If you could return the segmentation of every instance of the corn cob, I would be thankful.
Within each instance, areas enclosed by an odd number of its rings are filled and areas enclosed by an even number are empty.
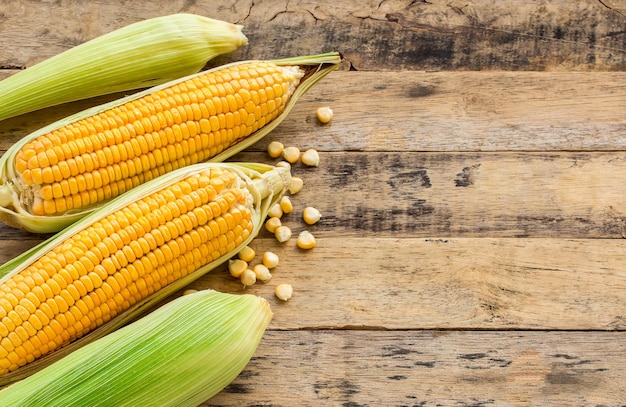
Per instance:
[[[41,62],[17,73],[0,82],[0,120],[58,104],[116,92],[149,87],[200,71],[208,61],[218,55],[234,51],[239,47],[248,43],[241,30],[241,26],[192,14],[174,14],[137,22],[91,40]]]
[[[16,379],[36,368],[39,361],[44,363],[61,350],[72,349],[93,338],[108,332],[173,291],[182,287],[232,257],[256,236],[271,205],[278,201],[292,178],[288,170],[260,164],[200,163],[171,172],[126,193],[27,252],[0,267],[0,384]]]
[[[295,103],[311,86],[338,66],[341,57],[335,53],[272,61],[247,61],[235,63],[180,79],[80,113],[47,126],[14,144],[0,159],[0,220],[10,225],[39,233],[56,232],[98,207],[102,203],[144,182],[183,166],[205,161],[222,161],[254,143],[271,131],[284,119]]]
[[[205,290],[180,297],[130,325],[108,335],[80,349],[32,376],[1,391],[0,396],[4,406],[107,406],[196,406],[212,397],[228,384],[241,372],[252,356],[272,316],[268,303],[259,297],[248,294],[234,295]]]

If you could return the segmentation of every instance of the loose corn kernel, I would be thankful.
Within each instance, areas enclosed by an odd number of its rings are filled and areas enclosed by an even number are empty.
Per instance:
[[[292,177],[291,183],[288,188],[288,190],[292,195],[297,193],[302,189],[303,185],[303,180],[299,177],[294,177],[296,176]]]
[[[293,293],[293,289],[291,285],[289,284],[280,284],[275,287],[274,293],[277,298],[283,301],[286,301],[292,298]]]
[[[199,291],[195,289],[187,289],[183,291],[182,295],[188,295],[193,294]]]
[[[284,149],[283,153],[283,157],[288,163],[292,164],[296,163],[300,158],[300,151],[298,147],[293,146],[289,146]]]
[[[256,282],[256,275],[252,269],[246,268],[248,269],[244,270],[240,277],[240,282],[246,287],[254,285]]]
[[[258,264],[254,266],[253,270],[255,274],[256,278],[257,281],[266,282],[270,280],[272,276],[270,271],[269,268],[262,264]]]
[[[242,274],[248,267],[248,262],[245,261],[240,259],[230,259],[229,262],[228,266],[229,272],[232,276],[236,278],[240,278]]]
[[[281,243],[283,243],[287,241],[291,238],[292,234],[292,232],[290,228],[286,226],[282,225],[278,227],[277,227],[274,232],[276,239]]]
[[[274,217],[278,218],[282,218],[283,212],[280,203],[275,203],[275,204],[271,206],[269,210],[268,215],[270,218]]]
[[[283,196],[280,201],[279,204],[281,209],[284,214],[288,214],[289,213],[293,210],[293,206],[290,199],[286,196]]]
[[[319,164],[320,159],[319,154],[315,149],[308,149],[302,154],[301,158],[301,162],[307,166],[312,166],[317,167]]]
[[[316,245],[316,240],[314,236],[310,232],[306,231],[302,231],[298,236],[296,243],[299,248],[304,249],[311,249],[315,247]]]
[[[254,259],[256,254],[255,250],[248,246],[245,246],[238,254],[239,259],[240,259],[246,262],[250,262]]]
[[[330,122],[333,117],[333,111],[330,107],[326,106],[325,107],[321,107],[317,109],[316,113],[317,117],[320,122],[325,124],[329,122]]]
[[[320,212],[320,211],[313,207],[306,207],[303,212],[303,219],[307,224],[312,225],[316,223],[320,220],[322,216]]]
[[[273,141],[268,144],[267,151],[271,158],[277,158],[281,156],[283,152],[284,148],[284,145],[280,142],[277,141]]]
[[[280,219],[275,217],[271,217],[266,221],[264,227],[265,225],[266,230],[270,232],[270,233],[274,233],[278,227],[279,227],[283,224],[282,223]]]
[[[269,251],[265,251],[267,252],[264,252],[262,258],[262,262],[267,268],[271,269],[277,267],[279,263],[279,258],[277,254]]]

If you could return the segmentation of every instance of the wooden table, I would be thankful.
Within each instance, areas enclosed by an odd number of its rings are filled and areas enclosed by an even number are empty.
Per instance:
[[[294,239],[281,246],[264,231],[252,244],[257,251],[274,250],[282,260],[271,281],[244,290],[267,297],[276,315],[253,360],[233,383],[204,405],[334,406],[535,405],[617,406],[626,404],[626,203],[626,0],[512,1],[402,0],[372,1],[175,1],[161,2],[109,0],[94,2],[5,0],[0,7],[0,65],[3,77],[91,38],[137,20],[177,12],[192,12],[242,24],[251,44],[214,62],[285,57],[337,50],[346,58],[340,71],[334,72],[306,95],[274,133],[233,160],[272,162],[264,151],[269,140],[321,151],[319,168],[294,167],[294,173],[304,179],[306,188],[292,199],[297,209],[284,220],[296,233],[306,228],[299,215],[305,206],[316,206],[325,217],[310,229],[317,237],[319,246],[307,252],[297,250]],[[1,149],[43,124],[109,98],[98,98],[0,122]],[[0,262],[44,239],[3,226],[0,230]],[[192,286],[238,293],[244,289],[221,267]],[[272,296],[274,285],[288,281],[296,289],[293,300],[283,304]],[[314,109],[325,104],[335,109],[334,121],[324,127],[316,122]]]

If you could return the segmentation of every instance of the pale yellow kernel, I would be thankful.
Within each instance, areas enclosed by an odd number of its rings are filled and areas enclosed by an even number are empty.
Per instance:
[[[277,141],[273,141],[268,144],[267,151],[271,158],[277,158],[281,156],[284,150],[284,146],[283,143]]]
[[[311,249],[315,247],[316,245],[316,240],[314,236],[310,232],[306,231],[302,231],[298,236],[297,240],[296,241],[297,246],[302,249]]]
[[[266,282],[270,280],[272,276],[270,271],[268,267],[267,267],[263,264],[256,264],[253,269],[254,274],[255,272],[256,279],[257,281]]]
[[[249,269],[244,270],[240,277],[240,282],[246,287],[254,285],[256,282],[256,275],[253,270]]]
[[[291,165],[289,162],[282,160],[284,161],[278,161],[275,165],[275,167],[291,169]]]
[[[307,224],[312,225],[316,223],[320,220],[322,216],[319,210],[313,207],[306,207],[303,212],[303,219]]]
[[[276,229],[282,225],[282,223],[280,219],[275,217],[271,217],[266,221],[264,227],[265,225],[266,230],[270,232],[270,233],[274,233]]]
[[[317,109],[316,113],[317,117],[320,122],[325,124],[329,122],[330,122],[333,117],[333,111],[330,107],[326,106]]]
[[[319,154],[315,149],[308,149],[303,153],[301,157],[301,161],[304,165],[312,167],[317,167],[319,164],[320,159]]]
[[[239,259],[230,259],[229,262],[228,266],[229,272],[232,276],[236,278],[240,278],[243,272],[247,269],[248,269],[248,264],[246,261]]]
[[[298,147],[292,146],[288,146],[290,147],[286,147],[283,151],[283,159],[292,164],[296,163],[300,158],[300,151]]]
[[[277,240],[281,243],[287,242],[291,237],[292,236],[292,232],[290,228],[284,225],[280,225],[282,226],[279,226],[275,229],[274,234]]]
[[[284,214],[288,214],[289,213],[293,210],[293,206],[289,197],[285,196],[283,196],[280,201],[279,204],[281,209]]]
[[[255,258],[256,252],[251,247],[247,246],[246,246],[240,250],[238,254],[239,259],[240,259],[246,262],[250,262]]]
[[[271,218],[274,217],[278,218],[282,218],[283,212],[280,203],[275,203],[275,204],[271,206],[268,212],[267,216]]]
[[[263,265],[264,265],[269,269],[276,268],[279,264],[279,257],[276,253],[269,251],[267,251],[263,253],[262,260]]]
[[[277,298],[283,301],[286,301],[292,298],[293,293],[293,289],[291,285],[289,284],[280,284],[275,287],[274,293]]]
[[[185,290],[184,290],[182,294],[183,296],[186,295],[194,294],[195,293],[199,291],[195,289],[187,289]]]
[[[291,183],[289,187],[288,186],[288,190],[292,195],[297,193],[302,189],[303,185],[303,180],[299,177],[292,177]]]

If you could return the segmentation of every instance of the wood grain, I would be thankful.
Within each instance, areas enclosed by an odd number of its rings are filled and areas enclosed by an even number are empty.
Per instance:
[[[428,0],[359,1],[341,0],[322,3],[308,0],[259,2],[234,0],[215,2],[208,0],[159,2],[158,8],[147,6],[145,2],[112,0],[93,2],[68,2],[25,0],[12,0],[3,3],[0,9],[0,43],[12,45],[0,49],[0,67],[23,68],[118,27],[147,18],[178,12],[192,12],[244,25],[251,45],[234,53],[238,59],[263,59],[336,50],[342,52],[354,70],[545,70],[593,70],[608,71],[623,70],[626,62],[626,38],[624,27],[626,4],[623,0],[601,1],[540,0],[531,2],[478,0],[470,1]]]
[[[270,136],[252,149],[261,151],[271,139],[279,139],[286,143],[328,151],[373,151],[548,151],[569,150],[592,151],[626,149],[626,72],[603,73],[489,72],[351,72],[341,71],[332,73],[301,98],[287,118]],[[52,108],[0,122],[0,149],[4,150],[21,137],[51,122],[88,107],[114,99],[118,94]],[[319,125],[315,117],[316,108],[331,105],[336,113],[330,125]]]
[[[626,352],[624,333],[536,332],[389,331],[272,331],[265,335],[257,354],[241,375],[226,389],[202,406],[292,406],[295,399],[300,406],[334,405],[355,406],[534,406],[540,405],[617,406],[626,404],[626,387],[622,379]]]

